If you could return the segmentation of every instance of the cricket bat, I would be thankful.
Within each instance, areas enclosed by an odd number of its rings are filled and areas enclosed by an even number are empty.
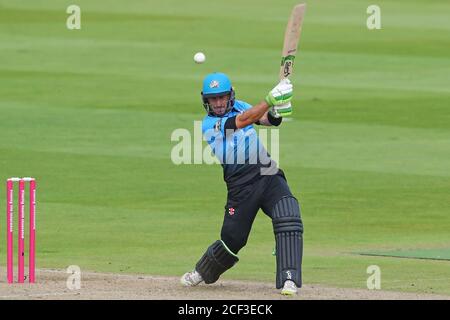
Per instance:
[[[287,78],[292,74],[293,70],[294,61],[297,51],[298,44],[300,36],[302,24],[306,8],[306,4],[299,4],[294,7],[292,11],[286,28],[283,47],[281,64],[279,76],[280,80]]]

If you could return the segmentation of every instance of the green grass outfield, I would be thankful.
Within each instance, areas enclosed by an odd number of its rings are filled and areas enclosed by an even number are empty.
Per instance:
[[[199,94],[201,80],[206,73],[219,70],[230,74],[239,98],[255,104],[276,84],[284,29],[294,1],[109,1],[77,0],[82,10],[82,30],[66,30],[66,9],[73,1],[0,1],[0,181],[12,176],[35,176],[38,181],[37,243],[39,267],[65,267],[75,264],[86,270],[167,275],[180,275],[191,268],[208,245],[219,236],[226,193],[220,166],[194,165],[175,166],[170,159],[172,131],[177,128],[193,129],[193,121],[204,117]],[[382,288],[388,290],[450,294],[450,262],[353,255],[355,251],[440,248],[450,247],[450,72],[449,1],[377,1],[382,11],[382,30],[370,31],[366,28],[366,9],[373,1],[327,1],[309,1],[293,80],[295,87],[293,120],[281,126],[280,163],[296,196],[301,200],[305,231],[304,282],[365,289],[368,265],[381,266]],[[274,281],[275,259],[271,254],[274,243],[270,220],[261,213],[257,218],[247,246],[240,253],[241,261],[224,278]],[[5,264],[5,218],[0,219],[0,262]],[[207,62],[197,66],[192,59],[197,50],[206,52]],[[5,207],[5,196],[0,197],[0,207]]]

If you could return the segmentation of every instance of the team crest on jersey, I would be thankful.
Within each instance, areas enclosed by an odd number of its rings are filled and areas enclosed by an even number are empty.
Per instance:
[[[235,212],[235,209],[231,207],[228,209],[228,214],[231,216],[233,216]]]
[[[219,83],[217,80],[214,80],[210,82],[209,87],[212,88],[218,88],[220,84]]]
[[[221,127],[221,120],[219,120],[215,123],[214,128],[215,131],[220,131]]]

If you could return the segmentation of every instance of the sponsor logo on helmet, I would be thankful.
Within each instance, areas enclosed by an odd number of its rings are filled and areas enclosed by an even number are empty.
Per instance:
[[[214,80],[210,82],[209,87],[212,88],[218,88],[220,84],[219,83],[217,80]]]

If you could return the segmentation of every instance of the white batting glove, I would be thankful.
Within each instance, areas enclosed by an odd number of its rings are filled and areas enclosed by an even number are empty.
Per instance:
[[[289,79],[285,78],[280,81],[268,94],[265,99],[269,106],[274,107],[272,106],[277,106],[284,105],[290,102],[292,98],[293,86],[290,81]]]

